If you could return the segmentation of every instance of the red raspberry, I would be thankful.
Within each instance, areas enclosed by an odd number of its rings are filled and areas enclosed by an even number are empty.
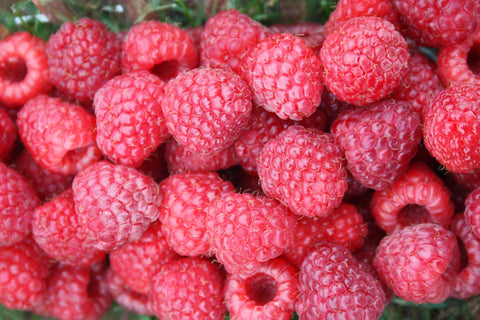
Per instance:
[[[455,287],[451,297],[458,299],[466,299],[480,294],[480,239],[474,234],[465,220],[465,216],[462,214],[456,214],[452,220],[451,230],[457,237],[461,246],[465,249],[467,261],[466,265],[461,266],[458,274],[455,279]]]
[[[353,177],[367,187],[376,190],[383,190],[390,186],[407,170],[411,160],[417,151],[417,147],[422,137],[420,118],[406,101],[387,99],[372,104],[366,108],[362,107],[350,108],[341,113],[332,124],[331,131],[341,149],[345,152],[347,166]]]
[[[317,108],[324,112],[326,117],[326,121],[325,128],[328,129],[333,121],[335,120],[337,116],[345,110],[352,106],[346,102],[340,100],[328,90],[325,88],[322,93],[321,105]]]
[[[0,303],[5,307],[11,309],[32,310],[35,304],[39,303],[44,293],[47,289],[47,280],[50,264],[48,259],[35,242],[30,237],[26,241],[18,243],[12,245],[0,246],[0,283]]]
[[[7,111],[1,108],[0,109],[0,161],[6,160],[10,153],[13,149],[15,145],[15,142],[17,138],[17,130],[15,125],[13,121],[10,117]]]
[[[146,159],[143,162],[137,169],[140,171],[153,178],[157,183],[161,181],[169,175],[166,162],[165,155],[165,144],[162,144]]]
[[[208,260],[197,257],[185,258],[171,262],[163,266],[159,272],[155,275],[152,281],[152,289],[150,297],[154,313],[161,319],[202,319],[223,320],[225,312],[225,307],[223,304],[223,279],[218,266]]]
[[[294,36],[304,39],[307,45],[312,48],[317,55],[319,54],[322,45],[326,37],[326,31],[324,26],[315,22],[311,22],[304,21],[291,24],[278,24],[270,26],[270,29],[274,34],[289,33]]]
[[[341,201],[347,186],[345,164],[340,150],[334,140],[332,135],[313,129],[307,129],[301,126],[294,125],[289,127],[273,139],[266,143],[259,156],[257,165],[262,187],[266,194],[283,202],[297,215],[318,216],[324,216],[330,213]]]
[[[121,61],[121,51],[122,41],[117,35],[109,31],[101,22],[87,18],[83,18],[75,22],[65,22],[57,32],[49,37],[46,50],[50,72],[50,80],[58,90],[69,97],[83,101],[89,101],[93,100],[95,92],[101,87],[104,82],[120,73]]]
[[[12,168],[0,161],[0,246],[5,245],[10,245],[24,240],[31,232],[31,224],[35,208],[40,205],[40,200],[35,191],[25,178]]]
[[[213,68],[221,68],[233,71],[238,74],[242,74],[241,65],[242,59],[249,51],[253,49],[258,42],[271,34],[268,28],[253,20],[248,16],[234,9],[229,10],[218,12],[216,15],[208,19],[201,37],[200,48],[200,65]]]
[[[78,220],[73,199],[73,190],[69,188],[53,199],[36,208],[34,212],[32,224],[34,239],[50,258],[67,265],[85,267],[89,266],[96,262],[102,261],[105,256],[105,252],[99,250],[88,246],[85,239],[86,235]]]
[[[249,273],[253,271],[264,262],[280,256],[284,250],[293,240],[296,221],[295,217],[288,209],[276,200],[260,196],[255,197],[251,194],[226,193],[218,200],[212,203],[207,210],[206,222],[207,232],[211,242],[211,246],[219,262],[223,263],[227,272],[232,273]]]
[[[43,95],[39,95],[26,103],[18,113],[17,124],[20,138],[33,157],[36,162],[49,171],[66,175],[74,174],[90,164],[96,162],[102,155],[95,142],[95,117],[80,106],[64,102],[58,98],[54,98]]]
[[[409,64],[408,72],[398,87],[391,93],[390,97],[397,100],[403,100],[409,102],[415,112],[423,119],[423,111],[430,101],[439,91],[443,89],[443,86],[435,64],[419,52],[412,53],[412,57]]]
[[[373,190],[366,187],[361,183],[353,177],[349,170],[347,170],[347,178],[346,176],[347,184],[347,189],[345,193],[344,194],[344,199],[349,199],[356,198],[367,193],[367,192]]]
[[[170,136],[162,111],[160,102],[163,96],[164,82],[147,71],[142,70],[118,76],[106,82],[96,93],[94,99],[95,112],[97,124],[96,141],[105,156],[109,158],[112,162],[129,166],[137,167],[166,139]]]
[[[480,170],[473,170],[473,171],[462,173],[452,172],[450,173],[454,181],[454,183],[458,185],[463,189],[470,192],[474,190],[476,188],[480,186]]]
[[[147,295],[150,290],[150,283],[152,278],[162,265],[180,257],[169,245],[167,241],[160,222],[156,221],[150,225],[138,240],[126,244],[110,252],[109,256],[111,268],[124,284],[132,290]]]
[[[423,129],[424,143],[429,152],[448,170],[455,172],[467,172],[480,167],[480,136],[475,133],[480,131],[480,84],[460,83],[449,87],[436,94],[424,111],[424,124]]]
[[[322,319],[378,319],[383,312],[385,295],[379,281],[358,262],[346,248],[333,242],[322,241],[317,244],[313,250],[309,252],[301,264],[298,285],[300,295],[296,303],[296,311],[300,318],[305,320]]]
[[[386,20],[375,16],[364,16],[350,19],[334,30],[326,39],[322,47],[320,54],[324,69],[323,75],[326,88],[341,100],[354,105],[365,106],[384,98],[393,90],[398,87],[408,70],[410,55],[406,41],[393,24]]]
[[[123,44],[123,49],[122,64],[124,72],[129,72],[137,70],[145,70],[150,72],[164,81],[168,81],[187,70],[197,67],[198,63],[198,58],[196,48],[189,35],[183,30],[176,26],[158,21],[151,20],[139,23],[131,27]]]
[[[233,145],[219,151],[212,153],[205,153],[193,151],[186,146],[178,144],[175,139],[170,139],[165,144],[165,159],[167,164],[168,170],[171,174],[179,173],[203,171],[216,171],[232,167],[238,164],[237,157]]]
[[[206,211],[208,206],[227,192],[235,192],[233,185],[229,182],[225,181],[215,172],[199,172],[195,173],[180,173],[172,175],[161,182],[160,186],[164,199],[160,208],[160,219],[162,222],[162,229],[169,244],[175,251],[181,255],[186,256],[209,255],[211,253],[210,242],[206,232]]]
[[[253,92],[253,100],[257,105],[262,106],[268,111],[274,112],[282,119],[300,120],[312,114],[321,102],[321,94],[323,89],[321,71],[321,63],[319,58],[303,39],[284,32],[284,34],[275,34],[259,42],[244,60],[243,65],[246,79]]]
[[[224,294],[226,307],[229,313],[230,318],[240,320],[245,319],[289,320],[292,316],[295,309],[294,305],[297,297],[296,278],[296,270],[284,260],[280,259],[274,259],[264,263],[255,270],[253,274],[247,276],[239,274],[228,274],[225,284]]]
[[[28,100],[40,94],[46,93],[50,90],[52,86],[49,80],[49,69],[46,52],[46,42],[42,39],[34,36],[27,32],[16,32],[0,41],[0,102],[4,107],[18,109]]]
[[[468,195],[465,201],[465,219],[471,230],[479,239],[480,237],[480,186],[471,191]]]
[[[362,216],[354,205],[344,202],[342,202],[333,212],[324,217],[310,217],[304,216],[298,219],[293,242],[286,248],[285,253],[286,258],[296,266],[300,266],[303,259],[313,246],[317,242],[322,240],[327,241],[332,241],[340,244],[352,252],[363,246],[365,238],[368,232],[367,226],[363,221]]]
[[[389,188],[384,190],[375,192],[370,204],[373,215],[378,225],[388,233],[423,220],[426,217],[416,217],[411,215],[409,219],[402,215],[408,214],[408,211],[402,213],[402,209],[409,206],[421,206],[427,211],[428,215],[427,221],[439,224],[447,229],[450,224],[454,211],[454,205],[450,198],[450,192],[441,179],[426,165],[420,161],[412,164],[406,173]]]
[[[480,7],[477,0],[429,0],[425,1],[407,0],[392,0],[393,5],[399,14],[401,20],[406,28],[408,36],[415,40],[420,45],[434,47],[449,45],[462,41],[471,37],[480,25],[480,21],[479,17]]]
[[[119,247],[124,244],[138,239],[151,223],[158,218],[160,206],[163,198],[158,186],[153,179],[130,167],[112,164],[106,161],[101,161],[87,167],[76,175],[72,184],[75,206],[79,221],[84,227],[87,234],[86,239],[91,245],[101,250],[109,251]]]
[[[200,25],[192,28],[186,28],[182,29],[190,36],[195,47],[197,52],[200,52],[200,46],[202,33],[204,32],[205,27],[204,25]],[[198,58],[199,59],[200,59],[199,55]]]
[[[336,28],[345,22],[355,17],[366,16],[375,16],[383,18],[387,20],[393,24],[398,31],[402,29],[399,17],[390,0],[364,0],[360,2],[353,0],[341,0],[337,2],[335,9],[331,13],[325,24],[325,29],[327,34],[331,34]]]
[[[405,300],[417,303],[441,303],[451,295],[454,287],[454,281],[459,265],[459,251],[455,235],[438,224],[424,223],[405,227],[383,238],[377,248],[373,265],[380,278],[392,289],[397,296]]]
[[[179,143],[194,151],[205,153],[214,153],[226,148],[232,144],[247,124],[252,107],[250,90],[245,82],[236,74],[218,69],[198,68],[181,74],[167,83],[165,87],[165,95],[162,101],[162,107],[167,123],[167,127]]]

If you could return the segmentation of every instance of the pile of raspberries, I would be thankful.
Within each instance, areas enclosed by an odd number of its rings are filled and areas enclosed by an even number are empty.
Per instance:
[[[116,34],[89,17],[65,23],[46,41],[25,32],[16,32],[0,41],[0,298],[1,305],[59,319],[99,319],[115,302],[131,312],[166,319],[235,319],[286,320],[297,314],[300,319],[378,319],[393,296],[416,303],[440,303],[449,298],[466,299],[480,294],[480,3],[476,0],[341,0],[325,24],[302,22],[265,26],[234,9],[219,11],[202,26],[189,29],[154,20],[144,21]]]

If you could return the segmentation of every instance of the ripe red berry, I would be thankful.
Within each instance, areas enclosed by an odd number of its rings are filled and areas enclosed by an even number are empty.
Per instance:
[[[465,201],[465,221],[469,226],[471,230],[476,236],[480,238],[480,187],[477,187],[469,193]]]
[[[308,46],[312,48],[317,55],[319,54],[322,45],[326,37],[326,32],[325,28],[322,24],[315,22],[305,21],[301,21],[290,24],[278,24],[270,26],[270,30],[275,34],[288,33],[296,37],[302,38]]]
[[[15,141],[17,140],[17,129],[13,121],[10,117],[7,111],[1,108],[0,109],[0,161],[6,160],[15,145]]]

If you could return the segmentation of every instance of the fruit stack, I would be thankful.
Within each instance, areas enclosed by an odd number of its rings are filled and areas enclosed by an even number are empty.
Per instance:
[[[153,19],[140,21],[120,32],[111,31],[100,21],[87,17],[63,23],[46,41],[26,31],[16,32],[0,40],[0,303],[6,307],[60,319],[99,319],[114,303],[134,313],[168,319],[274,319],[378,319],[393,298],[420,304],[438,304],[450,299],[467,299],[480,294],[480,51],[480,3],[476,0],[340,0],[325,23],[300,21],[266,26],[238,10],[226,8],[211,15],[203,24],[192,29]]]

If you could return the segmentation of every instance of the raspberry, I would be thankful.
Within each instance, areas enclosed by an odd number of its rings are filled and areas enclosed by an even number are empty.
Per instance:
[[[370,204],[373,215],[378,225],[388,233],[415,223],[415,221],[421,221],[426,217],[419,217],[414,215],[409,218],[405,217],[406,212],[402,213],[402,209],[408,206],[419,206],[424,208],[428,216],[428,221],[436,223],[447,229],[450,224],[454,211],[454,205],[450,198],[450,192],[441,179],[426,165],[420,162],[412,163],[406,173],[389,188],[384,190],[375,192]]]
[[[320,54],[324,69],[323,74],[326,88],[341,100],[354,105],[365,106],[384,98],[392,91],[399,86],[402,80],[407,73],[410,55],[406,41],[393,24],[386,20],[375,16],[364,16],[350,19],[341,25],[328,35],[322,47]]]
[[[480,186],[471,191],[468,195],[465,201],[465,221],[469,226],[471,230],[476,236],[480,238]]]
[[[321,110],[325,113],[326,121],[325,128],[329,128],[331,124],[336,118],[342,112],[352,106],[346,102],[340,100],[328,90],[325,88],[322,93],[322,99],[321,103],[317,109]]]
[[[236,74],[218,69],[199,68],[183,73],[167,83],[165,87],[165,95],[162,101],[162,108],[167,122],[167,126],[169,130],[179,143],[194,151],[205,153],[215,153],[230,146],[239,135],[247,123],[252,107],[250,90],[245,82]]]
[[[159,210],[163,197],[158,186],[153,179],[130,167],[112,164],[106,161],[100,161],[84,169],[75,176],[72,185],[76,210],[80,224],[84,226],[88,243],[101,250],[110,251],[124,244],[138,239],[151,223],[158,218]]]
[[[252,50],[259,41],[269,36],[271,32],[268,28],[253,20],[248,16],[234,9],[222,11],[207,20],[204,30],[201,36],[200,49],[200,65],[205,67],[220,68],[231,70],[238,74],[242,74],[241,65],[242,59]]]
[[[480,186],[480,170],[473,170],[473,171],[462,173],[451,172],[451,175],[455,183],[459,185],[461,188],[471,192],[472,191],[479,186]]]
[[[422,137],[420,117],[412,110],[408,102],[387,99],[372,104],[367,107],[356,107],[345,110],[332,124],[331,131],[341,149],[345,152],[347,166],[353,177],[367,187],[376,190],[382,190],[387,188],[395,182],[408,168],[410,161],[416,153],[417,147]]]
[[[262,187],[266,194],[288,205],[292,212],[298,215],[315,216],[324,216],[330,213],[341,201],[347,186],[345,164],[340,150],[336,144],[332,135],[313,129],[307,129],[301,126],[294,125],[289,127],[265,145],[260,153],[257,165]]]
[[[224,294],[226,307],[229,313],[231,319],[257,319],[286,320],[290,319],[294,311],[294,304],[297,298],[296,277],[296,270],[284,260],[280,259],[274,259],[264,263],[252,274],[247,276],[239,274],[228,274],[225,284]]]
[[[96,141],[103,154],[115,163],[135,167],[140,166],[144,159],[148,158],[153,151],[170,135],[167,128],[160,104],[163,94],[164,82],[147,71],[142,70],[118,76],[106,82],[95,94],[94,102],[97,125]]]
[[[393,0],[392,4],[397,11],[403,24],[406,28],[408,36],[415,40],[417,44],[425,46],[434,47],[449,45],[468,39],[477,30],[480,25],[479,14],[480,7],[477,0],[447,0],[443,1],[433,0],[422,1],[408,0]]]
[[[172,175],[161,182],[160,186],[164,199],[160,209],[160,219],[162,222],[162,229],[169,244],[175,251],[181,255],[186,256],[209,255],[211,252],[209,239],[206,233],[206,211],[208,206],[227,192],[235,192],[233,185],[229,182],[224,181],[216,172],[199,172],[195,173],[181,173]]]
[[[7,111],[1,108],[0,109],[0,161],[6,160],[10,153],[13,149],[17,138],[17,130],[13,121],[10,117]]]
[[[145,70],[150,72],[166,82],[187,70],[197,67],[198,61],[198,56],[193,42],[189,35],[183,30],[176,26],[158,21],[152,20],[139,23],[131,27],[123,44],[123,49],[122,64],[124,72],[129,72],[137,70]]]
[[[5,245],[10,245],[25,240],[27,236],[31,233],[31,224],[35,208],[40,205],[40,200],[35,191],[24,177],[12,168],[0,161],[0,246]]]
[[[49,97],[45,95],[39,95],[26,103],[18,113],[17,124],[20,138],[33,157],[36,162],[49,171],[66,175],[74,174],[90,164],[96,162],[102,155],[95,142],[95,117],[77,105],[64,102],[58,98]]]
[[[173,320],[180,319],[223,319],[225,311],[225,307],[222,302],[223,296],[223,279],[219,268],[213,263],[208,260],[197,257],[185,258],[171,262],[163,266],[159,272],[155,275],[152,281],[152,289],[150,297],[154,313],[161,319],[169,319]]]
[[[138,240],[126,244],[116,249],[111,251],[109,255],[111,268],[124,284],[134,291],[146,295],[150,290],[150,283],[152,278],[162,265],[179,257],[173,249],[168,244],[160,222],[156,221],[151,224]]]
[[[383,312],[385,295],[379,281],[358,262],[347,249],[340,245],[332,242],[322,241],[317,244],[313,250],[309,252],[301,264],[298,279],[299,297],[296,303],[296,311],[300,318],[305,320],[316,319],[378,319]]]
[[[179,144],[173,139],[169,139],[165,145],[165,157],[168,169],[171,174],[179,173],[203,171],[215,171],[228,168],[237,165],[238,161],[236,155],[233,145],[219,151],[212,153],[205,153],[193,151],[186,146]]]
[[[451,231],[457,236],[460,245],[462,245],[466,252],[467,263],[459,269],[458,274],[455,279],[455,285],[452,297],[459,299],[466,299],[480,294],[480,240],[472,231],[467,223],[463,214],[456,214],[452,220]]]
[[[435,64],[419,52],[412,53],[408,71],[398,87],[391,93],[390,97],[397,100],[403,100],[409,102],[415,112],[423,119],[423,111],[434,95],[443,89],[443,86]]]
[[[120,73],[121,61],[121,39],[107,29],[101,22],[87,18],[83,18],[74,23],[69,21],[62,24],[60,29],[49,37],[46,50],[50,73],[50,80],[58,90],[67,96],[82,101],[89,101],[93,100],[95,92],[101,87],[104,82]]]
[[[206,222],[207,232],[211,242],[211,246],[219,262],[223,264],[227,272],[248,274],[253,271],[264,262],[280,256],[293,239],[296,222],[295,216],[284,206],[276,200],[260,196],[255,197],[251,194],[226,193],[219,199],[211,204],[207,210]]]
[[[47,93],[52,86],[49,80],[49,69],[46,52],[46,42],[42,39],[34,36],[27,32],[16,32],[0,41],[0,102],[5,107],[15,109],[19,109],[25,102],[39,94]]]
[[[259,42],[244,60],[243,65],[246,79],[253,92],[253,100],[256,104],[264,107],[267,111],[274,112],[282,119],[300,120],[312,114],[321,102],[321,94],[323,89],[321,71],[321,63],[318,57],[305,41],[285,32],[284,34],[275,34]]]
[[[446,169],[455,172],[467,172],[480,167],[480,141],[479,137],[476,133],[480,128],[480,84],[458,83],[460,84],[450,86],[436,94],[424,111],[424,120],[423,133],[425,146],[438,162],[445,166]]]
[[[182,29],[190,36],[195,47],[197,52],[200,52],[200,47],[202,32],[203,34],[205,27],[202,25],[197,26],[192,28],[186,28]],[[198,58],[199,59],[200,59],[199,55]]]
[[[441,303],[451,295],[454,287],[454,281],[459,264],[459,251],[455,235],[438,224],[424,223],[405,227],[395,231],[383,238],[378,246],[374,260],[373,265],[380,278],[392,289],[397,296],[405,300],[417,303]]]
[[[32,224],[34,239],[50,258],[67,265],[85,267],[89,266],[96,262],[102,261],[105,256],[105,252],[90,247],[86,244],[85,237],[85,233],[82,227],[79,223],[75,208],[73,197],[73,190],[69,188],[53,199],[36,208],[34,212]]]
[[[315,22],[311,22],[304,21],[291,24],[278,24],[270,26],[270,29],[274,34],[289,33],[294,36],[304,39],[307,45],[312,48],[317,55],[319,54],[322,45],[326,37],[326,31],[324,26]]]
[[[156,182],[160,182],[169,175],[166,162],[165,155],[165,144],[162,144],[146,159],[143,162],[137,169],[147,175],[153,178]]]

